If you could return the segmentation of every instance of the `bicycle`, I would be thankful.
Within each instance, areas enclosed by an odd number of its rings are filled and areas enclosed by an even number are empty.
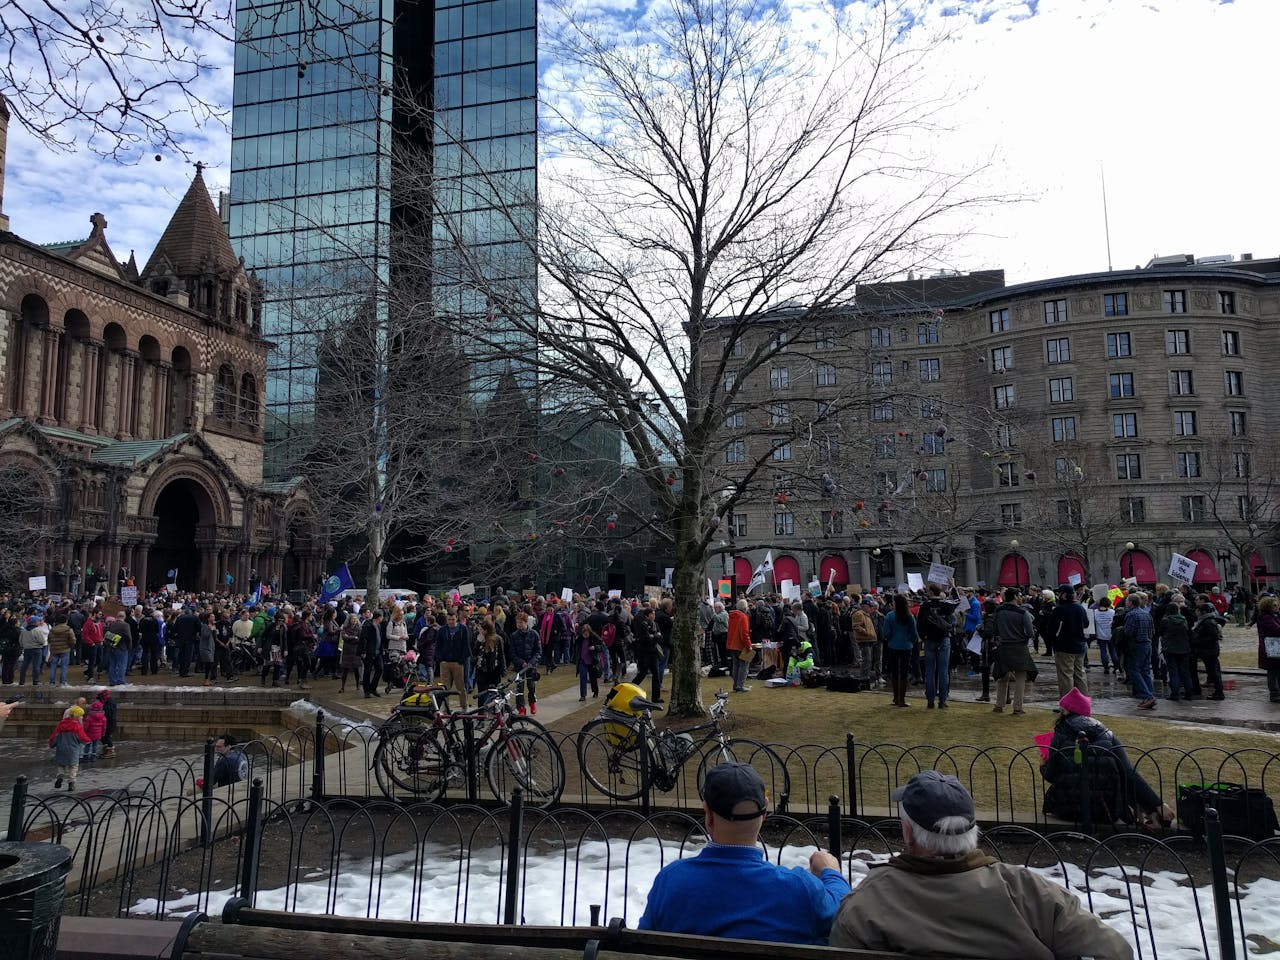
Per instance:
[[[709,769],[723,762],[745,762],[755,767],[778,802],[778,811],[784,810],[790,791],[790,779],[783,760],[768,746],[750,738],[728,738],[720,726],[728,711],[729,694],[721,689],[711,707],[709,720],[679,732],[655,729],[652,712],[663,707],[638,695],[629,702],[634,715],[606,707],[582,728],[577,741],[578,762],[583,775],[602,794],[618,801],[637,798],[653,787],[665,793],[675,788],[682,767],[697,751],[702,754],[697,773],[699,795]],[[709,743],[714,749],[704,751]]]
[[[404,792],[421,801],[436,802],[453,785],[463,786],[471,796],[473,779],[482,766],[491,792],[498,801],[506,801],[514,784],[522,787],[526,804],[547,808],[558,800],[566,783],[564,761],[554,740],[538,722],[516,716],[511,702],[515,695],[512,679],[481,694],[486,701],[475,709],[452,711],[448,701],[459,692],[437,688],[429,689],[427,702],[397,705],[392,716],[378,728],[378,743],[372,762],[380,789],[390,799],[399,799]]]

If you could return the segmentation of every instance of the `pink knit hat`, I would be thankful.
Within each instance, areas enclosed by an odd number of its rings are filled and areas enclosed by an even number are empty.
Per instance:
[[[1092,710],[1092,701],[1077,688],[1074,687],[1060,699],[1059,706],[1063,712],[1083,716],[1091,716]]]

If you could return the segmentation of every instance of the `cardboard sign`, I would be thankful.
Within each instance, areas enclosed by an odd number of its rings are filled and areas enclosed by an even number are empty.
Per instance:
[[[1174,553],[1171,559],[1168,574],[1171,578],[1187,584],[1192,583],[1198,563],[1178,553]]]
[[[572,604],[574,599],[574,592],[571,587],[564,587],[561,592],[560,599],[567,604]]]
[[[588,594],[593,600],[601,593],[601,588],[597,586],[593,586],[588,589]]]
[[[138,588],[135,586],[127,586],[120,589],[120,598],[122,603],[127,607],[131,607],[137,604],[138,594]]]
[[[124,611],[123,603],[113,600],[105,600],[99,605],[104,616],[121,617]],[[175,604],[175,608],[180,608],[181,604]]]
[[[612,589],[607,592],[607,599],[620,599],[622,595],[621,589]]]
[[[906,590],[917,591],[923,590],[924,584],[922,576],[917,573],[907,573],[907,585],[900,585],[900,592],[906,592]]]
[[[948,586],[954,576],[955,568],[941,563],[931,563],[927,576],[927,581],[944,586]]]
[[[1081,586],[1082,578],[1079,573],[1071,573],[1068,578],[1068,583],[1073,587]]]
[[[852,594],[861,594],[865,591],[860,583],[853,583],[848,586],[848,592]]]
[[[34,576],[28,578],[29,586],[29,591],[42,591],[47,589],[47,580],[46,576]]]
[[[177,590],[177,586],[176,583],[170,583],[165,585],[165,591],[169,594],[176,594]]]
[[[469,582],[459,585],[456,591],[460,597],[475,596],[475,583]]]
[[[1110,589],[1109,584],[1103,583],[1094,585],[1090,588],[1093,600],[1096,602],[1109,595]]]

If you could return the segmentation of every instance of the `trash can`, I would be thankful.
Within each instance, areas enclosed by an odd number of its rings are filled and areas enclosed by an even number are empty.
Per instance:
[[[64,846],[41,843],[0,842],[0,960],[55,960],[66,879],[71,866],[72,852]]]

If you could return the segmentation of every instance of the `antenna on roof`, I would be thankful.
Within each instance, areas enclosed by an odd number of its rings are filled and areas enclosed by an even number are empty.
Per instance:
[[[1112,271],[1112,256],[1109,229],[1109,219],[1107,205],[1105,178],[1105,164],[1100,159],[1101,190],[1102,196],[1102,203],[1104,218],[1104,228],[1106,244],[1108,271]]]

